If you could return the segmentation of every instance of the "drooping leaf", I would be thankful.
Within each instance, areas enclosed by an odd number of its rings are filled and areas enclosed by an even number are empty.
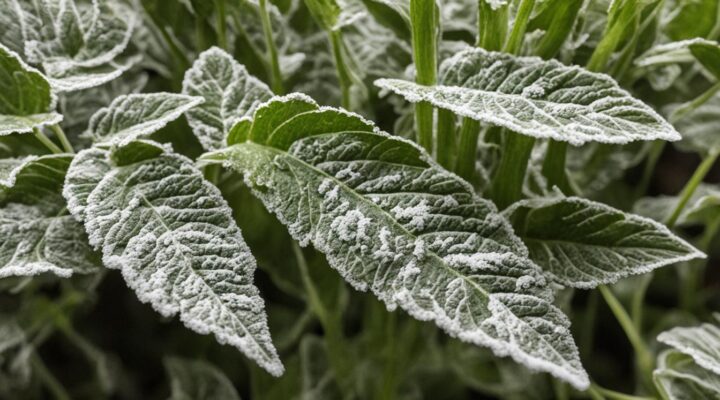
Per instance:
[[[629,276],[648,272],[660,267],[705,256],[668,230],[665,226],[646,218],[626,213],[603,204],[578,197],[556,197],[524,200],[513,205],[503,212],[511,222],[517,234],[523,239],[529,250],[530,258],[561,284],[577,288],[589,289],[601,284],[608,284]]]
[[[716,399],[720,399],[720,375],[707,370],[697,365],[690,356],[674,350],[666,350],[658,356],[658,366],[653,373],[653,377],[657,387],[668,400],[675,400]]]
[[[401,95],[411,102],[428,101],[437,107],[450,110],[457,114],[484,122],[505,127],[526,135],[563,141],[578,145],[588,142],[625,143],[637,140],[679,140],[680,136],[673,127],[648,106],[634,98],[607,75],[593,73],[576,66],[566,66],[555,60],[546,61],[535,57],[517,57],[503,53],[488,52],[479,48],[470,48],[443,62],[440,72],[440,84],[432,87],[419,85],[409,81],[382,78],[374,83],[378,86]]]
[[[0,160],[0,204],[10,202],[18,202],[28,204],[46,204],[54,206],[57,200],[57,195],[61,192],[64,178],[73,156],[68,154],[51,154],[39,156],[29,156],[22,158]]]
[[[121,96],[117,98],[107,107],[100,110],[91,117],[87,133],[92,136],[97,143],[113,143],[126,144],[136,139],[150,135],[192,108],[203,102],[204,98],[170,93],[152,93],[148,94],[134,94]]]
[[[715,41],[698,38],[676,42],[666,43],[651,48],[635,60],[635,66],[642,68],[655,68],[667,65],[682,63],[688,63],[697,61],[719,80],[720,78],[720,44]]]
[[[202,334],[213,333],[219,342],[233,345],[274,375],[280,375],[283,369],[269,336],[263,301],[253,283],[255,261],[246,245],[227,205],[217,189],[206,181],[190,160],[170,152],[154,142],[137,141],[110,152],[96,148],[83,151],[74,160],[68,172],[64,191],[70,210],[75,217],[84,220],[91,244],[102,250],[105,267],[121,270],[128,285],[134,290],[141,301],[149,303],[164,316],[179,315],[184,324],[191,329]]]
[[[706,102],[693,110],[688,114],[678,121],[675,125],[678,130],[682,134],[683,140],[673,145],[685,151],[696,152],[702,154],[707,154],[720,151],[720,135],[717,128],[720,123],[720,95],[716,95]]]
[[[662,333],[657,338],[659,342],[664,343],[689,356],[700,366],[720,376],[720,327],[709,323],[705,323],[698,326],[692,327],[678,327]]]
[[[225,374],[216,367],[207,362],[198,360],[188,360],[175,357],[169,357],[164,360],[165,368],[170,379],[171,400],[239,400],[240,397],[232,383]]]
[[[527,251],[491,203],[477,197],[467,183],[435,164],[423,150],[408,141],[387,135],[359,116],[337,109],[319,107],[306,96],[294,94],[272,100],[258,109],[250,126],[244,121],[237,130],[230,147],[205,156],[204,160],[221,162],[242,173],[255,194],[288,228],[292,236],[303,245],[311,243],[326,255],[330,265],[358,290],[370,290],[390,308],[400,307],[417,319],[433,321],[450,334],[472,343],[491,348],[496,355],[507,356],[536,370],[546,371],[580,388],[588,386],[587,376],[579,362],[575,345],[568,331],[568,319],[550,303],[552,294],[539,268],[526,258]]]
[[[186,73],[183,83],[183,94],[205,98],[204,103],[188,112],[187,117],[191,127],[202,145],[207,150],[215,150],[221,148],[225,143],[225,136],[231,127],[241,118],[252,114],[258,105],[266,101],[272,97],[272,92],[267,86],[256,78],[248,74],[245,68],[224,51],[218,48],[214,47],[202,53],[198,59]]]
[[[56,99],[47,80],[41,73],[25,64],[16,53],[0,43],[0,136],[9,134],[30,132],[35,128],[58,123],[62,120],[62,115],[55,112]]]

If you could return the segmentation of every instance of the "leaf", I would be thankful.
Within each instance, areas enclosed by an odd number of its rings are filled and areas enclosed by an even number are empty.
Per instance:
[[[175,357],[169,357],[164,360],[165,367],[170,380],[171,393],[170,400],[239,400],[240,397],[232,383],[224,373],[214,366],[207,362],[198,360],[188,360]]]
[[[29,344],[25,332],[18,323],[15,317],[6,315],[0,315],[0,396],[12,398],[18,394],[14,390],[23,388],[29,383],[31,375],[30,357],[34,352],[33,346]]]
[[[584,289],[589,289],[601,284],[609,284],[626,277],[649,272],[660,267],[697,258],[704,258],[703,254],[668,230],[665,226],[646,218],[626,213],[598,202],[576,197],[557,197],[524,200],[514,204],[504,212],[529,249],[530,258],[543,268],[553,279],[566,286]]]
[[[88,134],[92,136],[97,143],[126,144],[136,139],[150,135],[195,106],[203,102],[204,98],[170,93],[151,93],[149,94],[134,94],[117,97],[109,106],[98,111],[90,119],[88,130]]]
[[[103,65],[90,67],[77,67],[61,70],[55,70],[48,66],[45,71],[49,73],[48,80],[56,91],[61,92],[71,92],[89,89],[105,84],[117,78],[134,66],[141,60],[140,56],[131,55],[120,57]]]
[[[23,133],[30,132],[35,128],[58,123],[62,120],[62,115],[55,112],[56,98],[52,92],[49,83],[41,73],[25,64],[15,52],[0,44],[0,136],[16,133]]]
[[[263,301],[252,281],[255,262],[236,225],[229,207],[216,188],[207,182],[189,159],[169,152],[156,143],[144,141],[131,143],[112,152],[94,148],[80,152],[69,168],[64,191],[70,211],[76,218],[83,219],[92,245],[102,250],[105,267],[121,270],[126,281],[141,301],[149,303],[161,314],[168,317],[177,314],[186,326],[201,334],[213,333],[220,343],[233,345],[274,375],[280,375],[283,369],[269,336]]]
[[[720,376],[720,328],[714,324],[705,323],[695,327],[678,327],[662,333],[657,338],[659,342],[666,344],[691,357],[700,366]]]
[[[683,140],[675,144],[680,150],[691,152],[696,152],[702,154],[709,154],[720,151],[720,135],[718,135],[717,127],[720,122],[720,113],[717,111],[720,106],[720,95],[716,95],[675,123],[676,128],[682,133]]]
[[[697,61],[719,80],[720,78],[720,44],[715,41],[698,38],[662,44],[649,49],[635,60],[635,66],[642,68],[650,68],[681,63],[687,63]]]
[[[0,160],[0,204],[10,202],[18,202],[28,204],[41,204],[56,206],[58,194],[61,192],[66,172],[72,159],[72,155],[66,154],[51,154],[39,156],[29,156],[22,158]]]
[[[225,135],[236,122],[243,117],[251,115],[259,105],[272,97],[272,92],[267,86],[256,78],[248,74],[245,68],[224,51],[215,46],[202,53],[185,75],[183,83],[183,94],[202,97],[206,100],[199,106],[187,112],[187,117],[191,127],[202,145],[207,150],[213,150],[221,148],[225,143]]]
[[[720,376],[697,365],[692,358],[680,352],[672,350],[667,350],[658,356],[658,368],[654,371],[653,375],[656,385],[667,399],[674,400],[720,399]]]
[[[205,156],[206,161],[220,162],[244,174],[246,182],[256,195],[288,228],[292,236],[303,245],[311,243],[326,256],[330,264],[357,290],[370,290],[392,310],[399,306],[417,319],[433,321],[451,335],[471,343],[491,348],[497,356],[509,356],[535,370],[546,371],[580,388],[588,387],[587,376],[579,361],[576,348],[568,329],[569,320],[551,304],[552,294],[539,268],[526,258],[527,251],[490,202],[477,197],[470,186],[455,175],[444,170],[417,146],[403,139],[387,135],[359,116],[338,109],[319,107],[305,95],[295,94],[274,99],[257,109],[251,126],[235,136],[237,144]]]
[[[701,37],[707,37],[712,31],[716,23],[718,16],[718,2],[715,0],[707,0],[685,1],[681,1],[670,2],[666,5],[671,12],[669,21],[662,27],[667,36],[673,40],[680,40]]]
[[[676,221],[676,225],[706,224],[711,222],[713,217],[720,216],[720,187],[714,185],[701,183],[693,193],[685,207]],[[679,196],[657,196],[643,198],[637,201],[633,208],[633,212],[654,220],[660,222],[666,221],[680,201]]]
[[[16,53],[23,53],[24,47],[24,38],[22,32],[22,11],[17,3],[17,0],[0,0],[0,10],[4,10],[0,15],[0,43],[6,46],[12,51]]]
[[[546,61],[535,57],[517,57],[504,53],[488,52],[479,48],[469,48],[443,62],[440,72],[440,84],[432,87],[419,85],[409,81],[393,79],[382,79],[375,81],[375,85],[401,95],[411,102],[428,101],[437,107],[450,110],[459,115],[507,128],[525,135],[562,141],[577,145],[593,141],[607,143],[626,143],[637,140],[680,140],[680,135],[650,107],[632,97],[607,75],[593,73],[576,66],[566,66],[555,60]]]

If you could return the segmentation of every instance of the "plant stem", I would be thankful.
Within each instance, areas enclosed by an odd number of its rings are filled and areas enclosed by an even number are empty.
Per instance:
[[[553,390],[555,395],[556,400],[570,400],[567,384],[557,379],[552,379]]]
[[[552,189],[553,186],[557,186],[562,192],[568,195],[572,193],[565,170],[567,142],[556,141],[551,139],[548,143],[547,152],[546,152],[542,167],[542,174],[547,178],[548,189]]]
[[[455,172],[464,179],[471,181],[475,173],[475,165],[477,154],[478,139],[480,131],[480,125],[478,121],[468,118],[464,118],[461,128]]]
[[[688,202],[697,188],[716,161],[720,152],[716,150],[713,151],[705,157],[683,189],[680,195],[680,199],[678,203],[670,216],[666,221],[666,225],[670,228],[674,227],[674,226]]]
[[[603,396],[610,399],[615,400],[656,400],[652,397],[648,397],[630,395],[607,389],[602,387],[592,382],[591,388]]]
[[[631,317],[638,332],[642,332],[644,298],[650,283],[653,277],[653,273],[651,272],[637,278],[641,281],[633,293],[631,307]]]
[[[480,1],[478,12],[478,37],[477,46],[490,51],[498,51],[503,48],[506,40],[508,28],[509,7],[506,4],[495,9],[486,1]]]
[[[54,125],[50,125],[50,129],[52,130],[59,139],[65,151],[65,152],[73,154],[75,153],[74,149],[61,127],[56,124],[52,124]]]
[[[706,102],[716,94],[720,89],[720,81],[712,86],[707,90],[697,97],[691,101],[682,105],[673,111],[669,117],[669,121],[672,123],[675,123],[679,121],[689,114],[692,111],[699,107]]]
[[[523,38],[527,28],[527,24],[535,4],[535,0],[521,0],[516,16],[510,36],[506,43],[504,51],[511,54],[517,54],[521,50]]]
[[[64,387],[50,371],[35,351],[32,353],[31,358],[31,364],[34,371],[42,382],[57,400],[70,400],[71,398]]]
[[[599,284],[598,289],[621,326],[629,340],[634,350],[638,365],[644,377],[650,378],[652,373],[654,362],[651,353],[644,342],[628,314],[619,301],[607,286]]]
[[[330,32],[330,37],[333,55],[334,58],[341,90],[341,103],[342,107],[349,110],[351,108],[350,91],[352,84],[352,78],[348,70],[344,60],[342,37],[342,34],[340,30],[334,30]]]
[[[582,323],[581,335],[579,341],[579,347],[581,354],[581,358],[585,359],[588,357],[593,346],[595,327],[595,323],[598,304],[598,296],[597,291],[591,291],[588,296],[588,299]]]
[[[644,166],[642,177],[637,186],[636,194],[636,198],[640,198],[647,192],[657,163],[665,147],[666,142],[661,140],[657,140],[653,142]]]
[[[413,60],[416,68],[416,83],[423,85],[435,85],[437,76],[437,46],[438,24],[437,6],[434,0],[410,0],[410,13],[412,37]],[[431,154],[433,153],[433,108],[430,103],[422,101],[415,105],[415,114],[418,143]]]
[[[64,151],[54,143],[38,128],[33,128],[33,132],[34,136],[54,154],[60,154]]]
[[[439,164],[443,166],[447,169],[452,169],[454,159],[456,152],[455,114],[451,111],[442,109],[437,109],[437,141],[436,158]]]
[[[623,38],[627,26],[619,21],[625,21],[629,19],[628,14],[632,14],[641,11],[636,9],[635,5],[629,5],[625,2],[620,1],[612,4],[622,8],[617,16],[608,19],[608,24],[606,27],[601,40],[595,49],[586,67],[589,71],[598,72],[604,70],[610,58]],[[614,12],[611,8],[611,17]]]
[[[225,0],[216,0],[215,3],[217,11],[218,35],[218,43],[221,48],[227,51],[228,50],[227,31],[226,17],[225,4]]]
[[[503,209],[522,198],[522,188],[529,159],[535,140],[533,137],[523,135],[507,131],[502,146],[502,156],[497,170],[494,175],[490,190],[490,195],[492,199],[499,208]]]
[[[268,52],[267,56],[269,59],[271,70],[271,88],[275,94],[280,95],[284,93],[284,90],[282,74],[280,68],[277,48],[273,37],[271,21],[267,8],[267,0],[259,0],[259,5],[261,17],[261,21],[264,37]]]

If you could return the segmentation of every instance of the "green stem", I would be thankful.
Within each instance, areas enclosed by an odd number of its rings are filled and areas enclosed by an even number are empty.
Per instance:
[[[508,28],[509,9],[508,5],[504,5],[494,10],[491,5],[486,1],[479,1],[478,30],[478,35],[477,46],[490,51],[498,51],[503,48],[506,40]]]
[[[397,367],[396,346],[396,332],[397,316],[395,312],[389,312],[387,316],[386,327],[385,362],[382,390],[380,397],[380,399],[384,399],[391,400],[396,398],[397,375],[396,371]]]
[[[690,312],[694,312],[697,304],[698,294],[707,262],[706,260],[696,260],[686,266],[685,276],[681,276],[682,280],[682,287],[680,293],[680,304],[681,308]],[[720,215],[707,223],[704,231],[698,242],[698,248],[702,251],[707,253],[713,240],[720,229]]]
[[[592,386],[590,386],[586,391],[585,393],[593,400],[606,400],[606,398],[599,392],[598,392],[596,388]]]
[[[602,387],[592,382],[591,387],[598,393],[607,398],[614,400],[656,400],[652,397],[636,396],[622,393],[608,389]]]
[[[617,2],[612,4],[617,7],[622,7],[618,15],[613,18],[609,18],[608,22],[601,40],[595,49],[588,62],[586,68],[591,71],[595,72],[599,72],[604,70],[610,58],[623,38],[627,27],[624,23],[620,23],[620,21],[626,21],[630,19],[629,14],[633,14],[639,12],[633,5],[629,5],[625,2]],[[613,9],[610,14],[614,14]]]
[[[658,139],[657,141],[653,142],[644,166],[641,180],[640,181],[637,186],[636,194],[636,198],[642,197],[648,190],[655,168],[664,149],[666,142]]]
[[[599,284],[598,289],[627,336],[634,350],[639,367],[644,377],[650,379],[654,365],[652,354],[648,348],[637,330],[633,322],[619,301],[607,286]]]
[[[557,379],[552,379],[553,390],[555,395],[555,400],[569,400],[570,398],[567,384]]]
[[[694,173],[681,192],[679,201],[669,218],[667,219],[666,224],[669,228],[673,227],[677,221],[685,207],[695,191],[717,159],[720,152],[715,150],[706,156],[699,166],[697,168]]]
[[[480,131],[480,126],[479,122],[466,117],[463,121],[460,134],[457,159],[455,171],[458,175],[471,182],[475,173],[475,165],[477,154],[478,139]]]
[[[543,36],[535,51],[538,56],[544,59],[549,59],[555,56],[564,44],[574,25],[566,21],[576,21],[578,13],[584,2],[583,0],[563,0],[559,5],[554,14],[548,30]]]
[[[57,400],[71,400],[70,396],[64,387],[50,371],[36,352],[33,352],[31,359],[31,364],[34,371],[39,378]]]
[[[542,167],[542,174],[547,178],[548,189],[552,189],[553,186],[557,186],[562,192],[568,195],[572,193],[565,170],[567,143],[553,140],[549,140],[547,150]]]
[[[673,111],[669,117],[669,121],[672,123],[675,123],[679,121],[689,114],[689,113],[702,105],[715,95],[720,89],[720,80],[696,98],[689,102],[684,104]]]
[[[434,0],[410,0],[410,14],[412,37],[413,60],[416,68],[416,83],[423,85],[435,85],[437,77],[437,46],[438,24],[437,6]],[[433,108],[430,103],[422,101],[415,105],[415,114],[418,143],[431,154],[433,153]]]
[[[535,0],[522,0],[518,8],[514,24],[508,40],[505,46],[504,51],[511,54],[517,54],[521,50],[523,38],[527,28],[527,24],[535,4]]]
[[[639,285],[635,289],[632,296],[631,311],[631,317],[638,332],[642,332],[643,326],[643,314],[644,298],[653,277],[653,272],[638,277],[639,281]]]
[[[582,323],[581,335],[579,341],[579,347],[582,359],[586,359],[590,356],[594,341],[595,325],[598,303],[598,296],[597,291],[591,291],[588,296],[588,299],[583,318]]]
[[[341,103],[342,107],[349,110],[351,108],[350,91],[352,84],[352,78],[350,73],[344,60],[342,33],[340,30],[334,30],[330,32],[330,37],[332,46],[332,50],[341,90]]]
[[[217,10],[218,36],[218,43],[221,48],[227,51],[228,50],[227,31],[226,13],[225,6],[225,0],[216,0],[215,3]]]
[[[271,69],[271,86],[274,93],[279,95],[284,93],[284,90],[282,74],[280,68],[277,48],[273,37],[271,21],[267,8],[267,0],[259,0],[259,5],[261,17],[261,21],[264,37],[268,51],[267,57],[269,58]]]
[[[51,130],[52,130],[59,139],[65,151],[65,152],[73,154],[75,153],[74,149],[64,132],[59,125],[55,124],[49,126]]]
[[[502,146],[502,154],[500,163],[491,183],[490,194],[491,198],[500,209],[503,209],[522,198],[522,190],[525,174],[535,139],[529,136],[507,131]]]
[[[64,151],[54,143],[38,128],[33,128],[33,132],[34,136],[54,154],[60,154]]]
[[[455,117],[454,113],[448,110],[438,109],[437,112],[437,141],[436,158],[439,164],[443,166],[447,169],[452,169],[454,157],[456,153],[456,148]]]

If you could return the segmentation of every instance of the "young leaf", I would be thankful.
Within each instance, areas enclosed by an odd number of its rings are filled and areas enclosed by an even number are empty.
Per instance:
[[[703,254],[668,230],[665,226],[637,215],[627,214],[606,205],[577,197],[555,197],[519,201],[503,212],[508,217],[516,231],[528,247],[530,258],[538,264],[554,279],[564,285],[577,288],[589,289],[601,284],[608,284],[631,275],[646,273],[660,267],[696,258],[703,258]]]
[[[199,106],[187,112],[187,117],[191,127],[202,145],[207,150],[216,150],[225,145],[225,136],[231,127],[241,118],[252,114],[259,105],[272,97],[272,91],[265,84],[249,74],[243,66],[233,59],[231,55],[218,48],[214,47],[202,53],[198,59],[186,73],[183,83],[183,94],[203,97],[206,101]]]
[[[240,397],[232,383],[225,374],[216,367],[206,362],[198,360],[187,360],[174,357],[169,357],[164,360],[165,367],[170,380],[171,400],[240,400]]]
[[[330,265],[358,290],[370,290],[391,309],[399,306],[417,319],[433,321],[450,334],[468,342],[491,348],[496,355],[509,356],[532,369],[546,371],[580,388],[588,387],[588,378],[579,361],[576,348],[568,329],[569,320],[551,304],[552,294],[539,268],[526,258],[527,251],[491,203],[476,196],[472,188],[457,176],[442,169],[419,147],[403,139],[387,135],[359,116],[339,109],[319,107],[305,95],[295,94],[271,100],[258,109],[250,126],[246,123],[234,137],[236,144],[205,156],[205,160],[220,162],[242,173],[255,194],[288,228],[293,237],[304,245],[311,243],[326,255]]]
[[[170,93],[151,93],[149,94],[134,94],[117,97],[109,106],[98,111],[91,118],[89,123],[88,132],[98,143],[118,143],[122,146],[136,139],[150,135],[195,106],[203,102],[204,98]]]
[[[690,356],[674,350],[667,350],[660,354],[658,358],[658,367],[653,373],[653,377],[658,388],[667,400],[674,400],[716,399],[720,398],[720,376],[697,365]]]
[[[662,333],[657,338],[659,342],[664,343],[691,357],[700,366],[720,376],[720,328],[714,324],[704,323],[699,326],[693,327],[678,327]]]
[[[252,281],[255,261],[246,245],[227,205],[217,189],[205,180],[189,159],[166,151],[163,147],[152,142],[133,142],[112,152],[94,148],[80,152],[69,169],[64,192],[73,216],[84,220],[92,244],[102,250],[105,267],[121,270],[128,285],[134,290],[141,301],[149,303],[164,316],[179,314],[186,327],[203,334],[213,333],[219,342],[233,345],[274,375],[280,375],[283,369],[268,332],[263,301]]]
[[[35,128],[58,123],[63,120],[61,115],[55,112],[56,98],[52,92],[48,81],[42,74],[33,68],[26,65],[15,52],[0,44],[0,136],[15,133],[23,133],[30,132]]]
[[[508,128],[521,134],[567,142],[577,145],[593,141],[607,143],[626,143],[637,140],[679,140],[680,136],[673,127],[649,107],[626,92],[609,76],[590,72],[575,66],[566,66],[555,60],[546,61],[535,57],[516,57],[505,53],[488,52],[479,48],[473,48],[461,52],[442,63],[440,74],[440,84],[432,87],[419,85],[409,81],[390,79],[376,80],[375,85],[401,95],[411,102],[428,101],[437,107],[450,110],[459,115]]]

